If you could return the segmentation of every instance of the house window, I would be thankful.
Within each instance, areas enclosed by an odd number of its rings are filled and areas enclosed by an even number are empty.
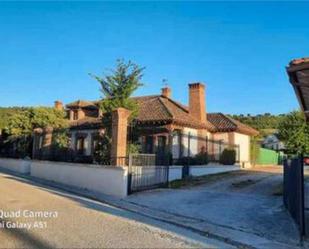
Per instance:
[[[93,155],[97,148],[99,143],[99,134],[97,133],[93,134],[92,133],[92,138],[91,151],[92,155]]]
[[[81,155],[84,154],[85,142],[85,138],[83,137],[79,137],[77,138],[76,147],[77,153]]]
[[[78,120],[78,112],[79,111],[75,110],[73,112],[73,120]]]
[[[146,139],[145,147],[146,151],[144,152],[149,153],[153,153],[153,150],[154,140],[152,136],[147,136]]]
[[[165,155],[166,145],[166,136],[158,136],[158,142],[157,153],[160,155]]]

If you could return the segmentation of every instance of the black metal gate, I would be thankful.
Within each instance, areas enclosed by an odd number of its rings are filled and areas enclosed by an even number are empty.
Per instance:
[[[298,157],[300,158],[288,159],[284,161],[284,185],[283,189],[284,195],[283,193],[284,204],[287,209],[298,226],[300,233],[301,238],[305,235],[305,219],[304,196],[304,178],[303,157]]]
[[[128,194],[131,194],[135,192],[152,189],[163,187],[168,187],[168,183],[169,165],[156,165],[157,159],[156,154],[137,154],[135,155],[130,155],[129,159],[128,186]]]

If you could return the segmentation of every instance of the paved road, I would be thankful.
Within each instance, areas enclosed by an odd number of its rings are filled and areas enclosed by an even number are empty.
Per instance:
[[[5,216],[0,219],[0,225],[6,222],[6,226],[11,226],[18,223],[19,225],[28,224],[32,226],[30,229],[24,228],[0,228],[0,248],[73,248],[188,248],[206,246],[213,247],[224,247],[224,245],[211,240],[206,241],[178,228],[169,226],[165,224],[159,224],[145,218],[117,208],[87,199],[54,190],[30,183],[23,179],[13,177],[6,174],[0,173],[0,215]],[[33,218],[25,217],[33,214],[38,215],[42,215],[41,211],[49,211],[47,215],[53,217],[41,218]],[[20,211],[22,212],[21,217],[13,218],[19,213],[3,213],[3,211]],[[42,223],[34,223],[37,221],[42,221]]]
[[[193,220],[198,218],[203,220],[200,225],[202,230],[204,224],[212,224],[219,228],[225,228],[234,233],[232,239],[249,244],[256,245],[256,241],[248,241],[243,235],[245,234],[257,236],[270,242],[279,243],[282,245],[288,245],[292,248],[298,245],[299,241],[298,231],[291,218],[283,206],[282,196],[278,194],[283,181],[282,172],[282,168],[276,167],[258,168],[253,170],[234,172],[216,180],[199,186],[190,187],[186,187],[179,189],[156,190],[140,193],[130,196],[127,200],[136,204],[178,215],[189,217]],[[243,232],[237,237],[237,231]],[[168,205],[171,201],[174,205]]]

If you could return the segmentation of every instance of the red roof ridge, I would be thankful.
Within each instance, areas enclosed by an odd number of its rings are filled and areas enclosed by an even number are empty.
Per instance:
[[[66,106],[71,106],[78,105],[78,106],[82,104],[91,105],[95,105],[94,101],[90,101],[78,99],[79,100],[74,101],[70,103],[66,104]]]
[[[186,112],[189,113],[188,109],[186,108],[185,107],[185,106],[178,102],[168,97],[162,95],[159,97],[164,98],[168,100],[179,107],[180,108]]]
[[[162,95],[146,95],[142,96],[135,96],[129,98],[135,99],[150,98],[160,97]]]
[[[207,114],[207,116],[210,122],[216,127],[217,131],[229,131],[227,130],[239,132],[245,134],[254,135],[258,135],[259,132],[255,129],[235,119],[234,119],[228,115],[219,112],[217,113],[211,113]]]
[[[171,118],[175,118],[171,111],[170,110],[165,104],[162,100],[161,97],[161,96],[157,99],[159,99],[159,101],[164,107]]]
[[[237,120],[236,120],[232,118],[228,115],[221,113],[220,114],[222,115],[231,122],[237,127]],[[238,121],[238,123],[241,123],[243,125],[248,126],[244,124]]]

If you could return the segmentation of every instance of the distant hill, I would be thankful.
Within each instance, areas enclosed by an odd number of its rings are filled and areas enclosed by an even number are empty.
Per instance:
[[[285,114],[275,115],[273,115],[269,113],[264,113],[266,114],[250,115],[251,114],[243,115],[231,115],[231,117],[258,130],[260,131],[260,136],[263,137],[269,134],[276,132],[279,123],[285,116]]]

